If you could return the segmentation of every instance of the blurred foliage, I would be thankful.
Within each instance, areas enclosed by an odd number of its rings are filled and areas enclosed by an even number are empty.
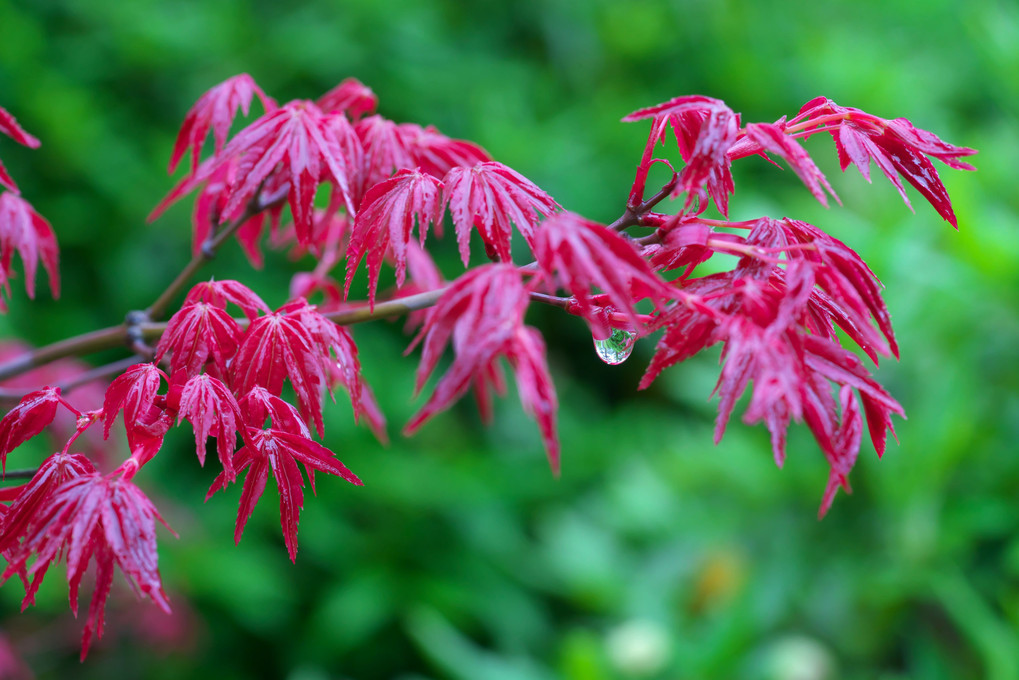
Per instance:
[[[856,174],[841,176],[827,140],[809,142],[845,203],[826,211],[791,176],[752,159],[738,165],[733,218],[792,215],[816,223],[855,246],[885,283],[903,360],[882,365],[879,376],[910,414],[883,461],[864,452],[852,476],[854,495],[840,495],[825,521],[814,519],[827,474],[822,455],[803,432],[794,433],[785,470],[774,469],[765,432],[733,424],[719,447],[711,444],[717,354],[672,369],[647,393],[634,392],[653,343],[643,340],[625,365],[600,365],[581,322],[548,309],[530,312],[547,339],[562,406],[563,475],[550,477],[535,427],[511,396],[500,403],[493,428],[484,428],[467,402],[407,440],[397,434],[410,415],[414,357],[402,358],[401,323],[356,328],[367,375],[390,419],[393,442],[387,449],[351,423],[347,405],[328,408],[327,443],[366,481],[363,489],[325,478],[305,507],[296,566],[285,557],[272,490],[258,508],[239,547],[231,541],[237,489],[201,504],[213,472],[196,466],[189,431],[179,431],[140,481],[182,538],[161,534],[162,569],[176,611],[170,620],[116,588],[107,636],[82,667],[76,661],[80,625],[68,614],[62,568],[51,574],[34,609],[18,616],[19,585],[0,589],[1,625],[39,677],[398,678],[609,680],[615,678],[905,679],[1019,678],[1019,459],[1013,452],[1019,437],[1019,195],[1014,190],[1014,154],[1019,145],[1019,6],[1009,0],[892,0],[794,4],[769,0],[453,2],[449,0],[354,0],[290,4],[228,0],[93,2],[82,0],[0,0],[0,100],[44,145],[36,152],[3,142],[2,157],[29,200],[55,225],[61,244],[64,296],[28,303],[17,293],[0,333],[42,343],[110,324],[151,301],[188,258],[189,206],[182,204],[152,226],[144,218],[175,181],[162,173],[183,114],[204,90],[244,70],[277,99],[313,98],[350,74],[376,89],[383,114],[477,141],[576,211],[605,222],[620,214],[646,130],[617,120],[633,109],[689,92],[721,97],[749,120],[775,120],[819,93],[882,116],[904,116],[953,143],[979,148],[978,173],[945,173],[961,224],[957,234],[913,191],[913,215],[883,178],[870,187]],[[264,272],[251,274],[235,246],[225,250],[207,274],[245,279],[272,304],[283,302],[294,266],[283,254],[270,255]]]

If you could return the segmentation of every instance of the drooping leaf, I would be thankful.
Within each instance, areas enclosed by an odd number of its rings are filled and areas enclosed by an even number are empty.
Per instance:
[[[929,131],[917,128],[904,118],[884,119],[854,108],[839,106],[827,98],[818,97],[805,104],[796,117],[786,125],[806,128],[802,134],[807,136],[823,131],[829,132],[834,139],[843,171],[852,163],[870,181],[869,162],[873,160],[899,192],[906,204],[911,205],[898,176],[903,177],[923,195],[946,221],[957,227],[957,222],[948,193],[928,157],[936,158],[954,169],[973,170],[973,166],[958,159],[977,153],[974,149],[948,144]]]
[[[535,233],[540,217],[552,215],[560,206],[546,193],[529,180],[510,168],[498,162],[484,162],[469,168],[457,166],[450,169],[443,181],[443,205],[447,206],[455,226],[459,249],[464,266],[468,266],[471,231],[476,227],[484,242],[489,259],[507,262],[512,261],[511,252],[512,223],[529,240]]]
[[[469,270],[451,284],[439,299],[411,347],[423,341],[422,355],[416,378],[416,391],[420,391],[437,365],[447,344],[452,344],[455,354],[453,363],[439,381],[428,400],[405,427],[405,433],[409,435],[438,413],[446,409],[461,397],[472,384],[481,387],[479,403],[485,416],[488,384],[501,385],[495,363],[501,357],[506,357],[514,368],[523,408],[538,421],[552,468],[558,472],[559,447],[555,432],[556,397],[544,357],[544,346],[538,333],[523,324],[523,315],[529,302],[529,288],[524,285],[520,271],[509,263],[485,265]]]
[[[401,170],[396,175],[375,185],[365,194],[355,221],[347,253],[347,267],[345,294],[349,288],[360,260],[366,255],[369,274],[369,303],[373,307],[380,270],[386,250],[391,248],[396,264],[396,280],[399,287],[404,283],[407,260],[407,247],[415,222],[418,226],[418,239],[423,246],[429,223],[441,226],[443,205],[440,200],[441,182],[430,175],[417,171]]]
[[[11,114],[2,107],[0,107],[0,132],[21,144],[32,148],[36,148],[40,146],[39,140],[25,131]],[[0,162],[0,186],[4,186],[16,194],[19,192],[17,185],[7,171],[2,162]]]
[[[155,520],[167,525],[145,494],[128,480],[114,475],[104,476],[91,472],[70,478],[48,495],[37,513],[30,518],[23,541],[11,550],[4,579],[22,570],[33,576],[45,571],[54,560],[65,557],[72,610],[77,613],[78,589],[89,563],[95,559],[97,583],[82,638],[82,660],[87,655],[92,636],[101,637],[104,623],[103,614],[115,564],[122,571],[137,593],[148,597],[166,613],[170,611],[159,573],[155,531]],[[30,567],[26,563],[34,555],[35,560]]]
[[[304,499],[303,490],[304,480],[297,463],[305,465],[310,477],[313,470],[339,476],[356,485],[362,485],[361,480],[342,464],[330,450],[307,437],[304,433],[288,431],[274,427],[267,429],[247,427],[243,447],[234,454],[233,466],[239,472],[247,471],[243,488],[235,532],[235,541],[239,542],[248,519],[264,491],[269,471],[273,473],[280,496],[280,514],[285,543],[291,560],[295,562],[297,551],[297,530]],[[224,472],[214,482],[209,492],[209,496],[226,485],[226,477]]]
[[[233,472],[231,460],[236,442],[236,436],[241,420],[240,409],[231,391],[219,380],[205,373],[191,378],[183,386],[177,414],[177,423],[186,420],[193,426],[196,445],[196,451],[200,464],[204,466],[206,450],[206,441],[209,436],[216,436],[218,456],[228,480],[233,481]]]
[[[37,265],[40,259],[47,273],[50,290],[54,298],[58,298],[60,294],[59,265],[59,253],[56,237],[49,223],[26,201],[14,193],[5,192],[0,195],[0,288],[2,293],[10,295],[9,279],[12,275],[12,262],[14,253],[18,251],[24,267],[26,292],[31,299],[35,297],[35,277]],[[0,312],[7,311],[4,297],[0,294]]]
[[[228,79],[204,93],[187,113],[175,144],[168,170],[171,174],[190,147],[192,154],[192,174],[197,170],[202,147],[211,127],[215,142],[215,153],[219,153],[225,144],[228,132],[239,108],[246,117],[253,96],[257,94],[267,112],[271,112],[277,107],[275,101],[268,97],[247,73],[243,73]]]
[[[622,236],[602,225],[592,222],[572,213],[561,213],[543,223],[530,238],[532,250],[545,278],[568,290],[576,300],[579,313],[584,317],[597,337],[604,338],[610,333],[609,326],[603,322],[591,288],[599,289],[618,312],[625,314],[635,329],[641,327],[642,323],[634,305],[641,299],[650,297],[659,307],[674,295],[674,290],[654,273],[633,245]]]

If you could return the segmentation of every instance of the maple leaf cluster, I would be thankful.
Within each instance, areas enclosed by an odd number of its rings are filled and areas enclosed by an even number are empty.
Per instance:
[[[187,421],[194,431],[197,459],[204,465],[211,436],[219,466],[209,497],[243,477],[234,537],[238,541],[272,474],[279,496],[282,534],[293,561],[305,485],[319,471],[361,484],[324,443],[323,396],[341,385],[350,397],[353,413],[385,441],[385,419],[361,375],[357,345],[346,324],[404,313],[415,335],[407,352],[422,347],[415,390],[425,390],[448,348],[454,357],[404,431],[410,435],[472,390],[484,421],[492,419],[492,394],[505,394],[507,365],[515,380],[522,408],[536,421],[551,468],[559,474],[558,403],[543,337],[524,321],[531,303],[554,305],[583,320],[598,343],[622,332],[631,339],[660,334],[639,388],[648,388],[663,371],[715,344],[722,347],[716,441],[721,438],[739,398],[750,391],[743,420],[766,425],[777,465],[785,461],[787,430],[794,421],[806,424],[831,467],[819,514],[827,511],[858,457],[865,425],[879,457],[901,409],[843,337],[872,361],[899,354],[879,280],[855,251],[816,226],[789,217],[728,221],[733,162],[751,156],[783,160],[822,204],[838,196],[799,140],[825,131],[832,135],[843,171],[852,164],[869,180],[872,160],[906,200],[904,178],[954,227],[957,219],[931,158],[961,170],[972,149],[950,145],[903,119],[885,119],[820,98],[810,101],[790,120],[746,124],[723,101],[687,95],[633,112],[624,121],[650,120],[650,132],[621,218],[604,225],[565,209],[543,189],[472,142],[449,138],[433,127],[392,121],[375,112],[379,101],[367,86],[350,78],[317,99],[278,104],[244,73],[209,89],[187,114],[170,159],[171,173],[189,156],[186,174],[153,213],[153,220],[179,199],[195,191],[192,250],[195,269],[234,236],[254,266],[263,266],[263,240],[315,263],[291,281],[291,299],[274,311],[240,281],[211,281],[194,286],[165,325],[157,319],[177,284],[147,310],[129,315],[122,338],[140,358],[110,382],[97,408],[79,410],[66,395],[87,381],[58,373],[38,377],[0,423],[0,462],[67,412],[75,421],[63,447],[47,458],[26,484],[0,491],[0,550],[9,563],[1,578],[20,577],[26,585],[26,607],[52,562],[65,560],[73,610],[84,569],[94,560],[97,581],[83,636],[82,657],[103,627],[103,610],[116,566],[139,593],[168,608],[157,566],[155,523],[164,521],[133,478],[160,450],[169,427]],[[57,294],[57,250],[52,228],[19,197],[15,183],[0,167],[0,282],[7,291],[13,251],[22,257],[29,296],[40,257]],[[448,282],[428,252],[443,234],[447,213],[465,271]],[[129,456],[106,474],[96,456],[121,415]],[[0,108],[0,130],[26,146],[39,144]],[[661,190],[647,197],[648,171],[658,162],[673,170]],[[256,96],[265,112],[230,137],[237,113],[247,115]],[[362,260],[367,271],[367,299],[349,299]],[[655,155],[672,133],[683,167]],[[471,242],[477,236],[490,263],[471,267]],[[734,256],[735,266],[701,266],[717,255]],[[667,197],[678,200],[676,213],[655,211]],[[386,266],[393,267],[393,288],[379,286]],[[210,134],[213,151],[201,159]]]

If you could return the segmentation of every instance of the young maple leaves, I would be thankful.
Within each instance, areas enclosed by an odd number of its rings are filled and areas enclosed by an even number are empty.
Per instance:
[[[767,426],[776,463],[783,465],[789,424],[805,422],[831,467],[819,514],[824,515],[857,459],[865,422],[879,456],[901,406],[875,381],[861,359],[841,345],[839,330],[873,361],[899,353],[877,279],[855,251],[811,224],[788,218],[729,222],[704,217],[710,202],[726,217],[734,187],[731,162],[750,155],[782,158],[824,206],[835,191],[797,139],[826,131],[833,136],[843,171],[852,163],[868,179],[872,159],[908,202],[901,178],[913,185],[953,227],[957,218],[930,158],[959,169],[973,169],[959,159],[975,151],[950,145],[903,119],[886,120],[821,98],[808,102],[792,120],[747,124],[720,99],[684,96],[629,114],[623,121],[651,120],[651,130],[621,218],[608,227],[563,209],[548,193],[471,142],[448,138],[434,128],[391,121],[376,113],[377,99],[368,87],[349,78],[317,100],[278,104],[244,73],[208,90],[187,114],[169,163],[171,172],[190,151],[189,171],[152,215],[197,189],[193,215],[193,252],[209,254],[232,234],[258,267],[266,218],[271,222],[271,243],[317,259],[313,270],[293,277],[293,298],[273,311],[252,291],[237,281],[211,281],[192,288],[151,352],[152,361],[134,364],[108,386],[101,408],[79,411],[49,377],[0,420],[0,467],[15,448],[43,431],[63,409],[75,417],[75,428],[62,449],[48,458],[27,484],[0,492],[0,550],[9,562],[2,579],[17,575],[26,583],[26,606],[51,563],[66,558],[73,610],[84,569],[95,560],[97,583],[84,633],[82,657],[103,628],[103,609],[116,565],[141,594],[168,609],[157,567],[155,522],[163,519],[132,479],[160,450],[169,427],[187,421],[193,428],[197,458],[204,465],[210,435],[221,467],[207,494],[211,496],[244,476],[234,534],[238,541],[272,474],[280,499],[280,521],[288,555],[295,560],[305,481],[319,471],[361,484],[324,443],[323,396],[340,384],[349,394],[356,420],[363,417],[383,440],[386,422],[361,374],[354,337],[329,315],[375,316],[382,264],[393,265],[397,290],[391,298],[418,330],[410,348],[423,347],[415,389],[422,392],[449,346],[455,356],[405,430],[410,435],[473,388],[483,420],[491,419],[491,393],[505,393],[504,364],[511,368],[523,409],[536,421],[552,469],[558,474],[557,398],[541,333],[523,322],[531,301],[550,302],[583,319],[597,340],[620,328],[639,336],[662,332],[639,388],[646,388],[666,369],[717,343],[723,346],[715,440],[720,440],[741,394],[751,392],[743,420]],[[57,244],[51,228],[17,193],[16,184],[0,167],[0,286],[7,290],[15,250],[23,261],[29,297],[40,258],[57,295]],[[70,452],[101,430],[105,438],[122,412],[130,457],[105,476],[86,456]],[[465,272],[447,284],[427,251],[441,231],[448,212]],[[671,129],[684,165],[661,190],[646,200],[646,182],[655,155]],[[29,147],[39,144],[0,108],[0,131]],[[367,301],[347,300],[362,259],[369,275]],[[265,112],[229,139],[236,113],[247,114],[256,95]],[[492,263],[470,268],[470,241],[476,231]],[[704,274],[700,266],[720,253],[738,258],[733,268]],[[653,211],[666,196],[683,200],[675,216]],[[529,252],[526,265],[513,263],[514,230]],[[637,239],[625,232],[631,226],[654,227],[654,233]],[[213,154],[200,160],[211,131]],[[289,206],[291,225],[282,225],[283,203]],[[321,292],[325,301],[313,306],[306,297]],[[342,286],[332,272],[342,265]]]

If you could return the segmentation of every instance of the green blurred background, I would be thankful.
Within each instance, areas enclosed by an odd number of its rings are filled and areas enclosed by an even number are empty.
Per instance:
[[[563,475],[551,478],[535,428],[512,395],[499,403],[494,426],[485,429],[469,399],[407,440],[398,431],[421,402],[411,400],[414,357],[405,357],[401,323],[356,327],[366,373],[390,419],[391,446],[383,447],[352,421],[344,401],[327,409],[327,442],[366,483],[361,489],[322,477],[302,516],[298,562],[291,566],[281,541],[275,491],[269,489],[237,548],[231,538],[238,488],[201,503],[215,471],[197,467],[189,431],[176,431],[148,473],[138,479],[182,537],[160,534],[161,568],[177,614],[169,620],[119,583],[110,604],[108,635],[82,667],[76,661],[80,625],[68,613],[63,568],[53,570],[35,608],[19,616],[20,586],[0,589],[0,626],[39,677],[378,678],[484,680],[655,678],[864,679],[1019,678],[1019,366],[1019,211],[1014,170],[1019,141],[1019,7],[1012,0],[870,0],[834,5],[767,0],[458,2],[437,0],[319,2],[0,0],[0,103],[44,143],[36,152],[0,140],[0,154],[26,196],[53,224],[60,239],[64,295],[29,303],[18,290],[0,334],[43,343],[113,323],[150,302],[188,258],[189,202],[149,226],[145,215],[174,183],[164,172],[183,115],[201,93],[230,75],[247,71],[277,100],[316,97],[346,76],[356,76],[378,92],[381,112],[395,120],[434,124],[449,135],[475,140],[578,212],[608,222],[620,214],[647,129],[617,122],[629,111],[685,93],[719,96],[750,120],[774,120],[820,94],[885,117],[904,116],[953,143],[979,149],[977,173],[944,172],[960,220],[957,234],[913,191],[914,215],[883,178],[870,187],[857,173],[840,174],[828,140],[807,143],[846,205],[823,210],[793,177],[752,158],[738,165],[732,217],[793,216],[816,223],[856,248],[884,281],[901,348],[902,363],[888,361],[877,373],[909,413],[883,461],[865,448],[852,476],[853,495],[840,494],[826,520],[816,521],[827,465],[809,437],[796,427],[785,470],[774,468],[766,431],[734,422],[719,447],[711,444],[717,353],[671,369],[647,392],[634,391],[654,344],[644,340],[627,363],[612,368],[597,361],[582,323],[551,310],[532,310],[528,319],[545,333],[562,408]],[[251,274],[233,243],[205,274],[243,278],[272,305],[283,302],[294,266],[283,254],[270,254],[264,271]]]

